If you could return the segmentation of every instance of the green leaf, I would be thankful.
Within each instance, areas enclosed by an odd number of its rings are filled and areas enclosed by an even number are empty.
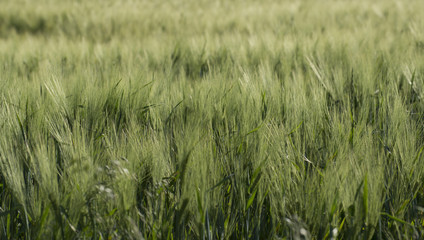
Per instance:
[[[38,233],[38,235],[36,239],[40,239],[40,236],[42,232],[41,229],[43,229],[44,223],[45,223],[49,213],[49,207],[48,207],[44,209],[40,222],[39,228],[40,230]]]
[[[247,203],[246,210],[251,206],[255,198],[257,191],[257,189],[255,189],[255,190],[251,196],[250,197]]]
[[[225,233],[227,231],[230,218],[230,214],[228,214],[226,219],[224,223],[224,227]]]
[[[226,181],[228,180],[233,176],[235,175],[233,174],[235,173],[231,174],[223,179],[211,188],[206,191],[209,192],[213,190],[221,185]]]
[[[111,210],[108,214],[108,216],[110,216],[114,215],[117,210],[117,208],[115,208]]]
[[[344,217],[338,229],[338,230],[340,233],[344,225],[346,218],[347,217]]]
[[[296,130],[300,128],[300,127],[303,123],[303,121],[301,121],[297,126],[296,128],[291,131],[288,135],[290,135],[296,131]]]
[[[368,188],[367,179],[367,175],[366,173],[364,181],[364,185],[363,188],[364,186],[363,192],[364,190],[363,196],[364,212],[364,216],[365,220],[367,218],[368,208]]]
[[[261,125],[250,131],[246,134],[246,136],[255,132],[259,130],[262,126],[262,123]]]
[[[197,202],[198,206],[198,210],[200,214],[201,218],[202,224],[204,224],[205,219],[202,203],[200,195],[200,191],[197,187],[196,192]]]
[[[261,177],[261,166],[260,166],[256,168],[254,172],[250,181],[250,185],[248,189],[248,193],[250,194],[252,189],[254,189],[258,183]]]
[[[411,227],[415,227],[414,226],[407,222],[403,220],[393,216],[384,212],[379,213],[384,216],[386,216],[393,220]]]

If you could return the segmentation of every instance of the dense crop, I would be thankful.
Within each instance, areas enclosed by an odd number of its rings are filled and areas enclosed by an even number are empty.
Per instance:
[[[424,237],[424,17],[422,1],[311,1],[238,1],[134,1],[91,0],[87,1],[0,1],[0,239],[390,239],[419,239]]]

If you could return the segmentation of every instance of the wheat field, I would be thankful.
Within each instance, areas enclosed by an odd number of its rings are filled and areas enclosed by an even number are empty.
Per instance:
[[[294,0],[232,1],[176,0],[89,0],[85,1],[27,0],[0,1],[0,239],[422,239],[424,235],[424,11],[424,2],[393,0]]]

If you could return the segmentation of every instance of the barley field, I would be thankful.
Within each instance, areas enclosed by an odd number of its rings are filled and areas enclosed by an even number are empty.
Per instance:
[[[380,0],[261,0],[218,0],[214,1],[196,0],[74,0],[0,0],[0,239],[330,239],[424,239],[424,1]]]

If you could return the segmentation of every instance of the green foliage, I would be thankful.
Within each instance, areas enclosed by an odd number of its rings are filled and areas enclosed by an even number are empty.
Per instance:
[[[281,1],[128,1],[58,1],[52,0],[24,1],[0,2],[0,239],[421,239],[424,235],[424,119],[424,107],[423,2],[419,1]]]

